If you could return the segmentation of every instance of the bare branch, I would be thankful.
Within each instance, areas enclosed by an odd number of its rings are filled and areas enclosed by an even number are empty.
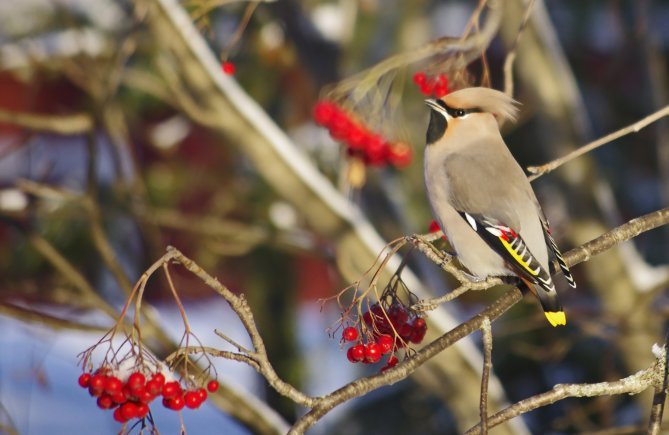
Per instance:
[[[325,396],[318,398],[316,405],[293,425],[289,433],[294,435],[303,433],[331,410],[342,403],[351,399],[365,394],[380,387],[392,384],[406,378],[429,359],[481,327],[484,318],[496,319],[512,306],[523,298],[519,289],[513,288],[507,292],[480,313],[461,324],[424,347],[412,357],[402,362],[396,366],[379,374],[358,379],[335,391]]]
[[[84,113],[68,115],[45,115],[30,113],[22,113],[0,109],[0,123],[7,123],[31,130],[62,135],[74,135],[87,133],[93,129],[93,122],[90,116]]]
[[[535,0],[530,0],[526,7],[525,13],[521,22],[519,29],[505,60],[503,68],[504,74],[504,92],[508,95],[512,97],[514,93],[513,74],[513,66],[517,53],[519,42],[527,26]]]
[[[655,391],[647,432],[650,435],[656,435],[660,433],[661,426],[663,415],[667,394],[667,389],[669,386],[669,371],[666,362],[669,355],[669,349],[667,345],[667,338],[669,338],[669,333],[665,338],[664,348],[663,349],[665,362],[662,383],[655,386]]]
[[[631,133],[636,133],[650,124],[668,115],[669,115],[669,105],[642,119],[633,124],[611,133],[601,138],[580,147],[566,155],[540,166],[531,166],[526,169],[533,174],[529,178],[531,181],[541,176],[554,170],[564,164],[593,150],[614,140]]]
[[[223,297],[240,319],[253,345],[255,352],[251,353],[253,359],[257,364],[257,370],[277,392],[287,397],[298,404],[309,407],[317,403],[317,399],[308,396],[280,378],[269,361],[264,343],[255,323],[254,317],[248,304],[243,295],[237,296],[193,261],[184,255],[174,247],[168,247],[164,258],[178,261],[188,270],[197,276],[207,285]]]
[[[487,421],[488,415],[487,407],[488,399],[488,386],[490,374],[492,367],[492,348],[493,342],[492,337],[491,322],[486,316],[482,322],[481,328],[484,353],[484,362],[482,374],[480,401],[481,434],[486,435],[488,432],[488,425]]]
[[[624,241],[631,239],[642,233],[669,223],[669,208],[665,208],[634,219],[626,223],[609,231],[577,248],[565,253],[564,258],[568,265],[572,266],[579,263],[587,261],[592,257],[609,249]]]
[[[588,384],[559,384],[549,391],[520,401],[499,412],[488,419],[488,426],[493,427],[512,418],[569,397],[592,397],[608,395],[632,394],[638,394],[654,386],[662,383],[665,369],[665,359],[663,355],[655,361],[650,367],[617,381]],[[482,434],[480,424],[468,430],[466,434]]]

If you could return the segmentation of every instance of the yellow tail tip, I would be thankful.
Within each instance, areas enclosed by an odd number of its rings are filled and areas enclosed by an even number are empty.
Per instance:
[[[553,327],[559,326],[562,325],[566,325],[566,317],[564,312],[563,311],[559,311],[557,312],[544,312],[545,315],[547,319]]]

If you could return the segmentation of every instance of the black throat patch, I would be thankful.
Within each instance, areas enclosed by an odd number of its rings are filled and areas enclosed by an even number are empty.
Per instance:
[[[430,113],[430,118],[428,128],[426,134],[426,144],[429,145],[435,142],[443,136],[446,130],[448,124],[445,116],[437,111],[433,109]]]

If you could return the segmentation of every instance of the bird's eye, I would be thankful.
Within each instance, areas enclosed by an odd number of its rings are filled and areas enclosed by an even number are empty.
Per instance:
[[[462,117],[466,115],[465,110],[461,109],[457,109],[455,113],[456,118],[457,117]]]

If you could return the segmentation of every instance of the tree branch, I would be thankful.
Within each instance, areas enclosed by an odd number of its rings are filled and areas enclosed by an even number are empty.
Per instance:
[[[84,113],[69,115],[45,115],[29,113],[22,113],[0,109],[0,123],[5,123],[10,124],[34,131],[64,135],[71,135],[87,133],[93,129],[93,122],[90,116]]]
[[[637,218],[633,219],[626,223],[609,231],[577,248],[571,250],[564,255],[565,260],[570,266],[587,261],[592,257],[609,249],[642,233],[669,223],[669,208],[664,208]]]
[[[497,413],[488,419],[488,426],[493,427],[512,418],[569,397],[594,397],[598,396],[628,394],[632,395],[640,393],[651,387],[662,383],[665,367],[665,357],[661,356],[650,367],[617,381],[588,384],[557,384],[549,391],[520,401]],[[480,424],[465,432],[470,435],[483,433]]]
[[[530,181],[554,170],[564,164],[593,150],[623,136],[632,133],[636,133],[650,124],[668,115],[669,115],[669,105],[628,126],[611,133],[601,138],[582,146],[562,157],[540,166],[531,166],[526,169],[534,175],[529,176]]]

